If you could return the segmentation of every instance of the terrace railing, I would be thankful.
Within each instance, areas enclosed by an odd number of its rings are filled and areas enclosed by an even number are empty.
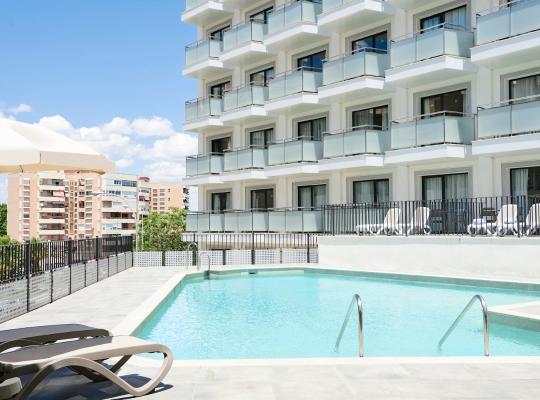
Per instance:
[[[382,127],[372,126],[360,126],[338,131],[326,132],[323,137],[323,158],[334,158],[354,155],[371,154],[381,154],[390,149],[390,138],[388,129],[382,130]]]
[[[274,142],[268,146],[268,165],[276,165],[306,162],[315,162],[321,159],[323,155],[323,148],[322,141],[314,139],[308,136],[306,137],[298,137]]]
[[[488,106],[479,106],[477,117],[478,121],[477,138],[482,139],[516,135],[536,132],[540,132],[540,95],[536,95],[515,99],[509,100]]]
[[[268,164],[268,151],[264,147],[256,146],[248,146],[248,147],[230,150],[224,153],[224,164],[223,171],[231,171],[249,169],[262,169]]]
[[[251,42],[263,42],[266,25],[263,21],[251,20],[232,27],[224,33],[223,40],[223,51],[229,51]]]
[[[224,164],[224,155],[221,153],[211,153],[207,154],[197,155],[186,157],[186,176],[190,177],[203,175],[214,174],[218,174],[223,172]]]
[[[301,23],[306,23],[317,24],[317,17],[322,11],[322,5],[320,1],[315,1],[302,0],[298,1],[293,1],[275,9],[269,14],[266,33],[268,36]]]
[[[389,57],[386,50],[371,48],[364,48],[339,56],[326,59],[323,65],[323,85],[327,85],[352,79],[363,76],[384,77],[385,71],[389,66]]]
[[[214,117],[218,117],[222,114],[223,108],[223,100],[221,96],[212,96],[204,98],[200,98],[188,101],[185,104],[186,121],[189,122],[198,120],[204,118]]]
[[[473,47],[474,39],[473,33],[460,26],[444,23],[439,25],[422,30],[414,34],[399,38],[391,41],[390,58],[390,64],[391,68],[414,63],[420,61],[443,55],[449,55],[461,57],[470,57],[470,48]]]
[[[271,100],[276,99],[290,95],[300,93],[317,93],[318,89],[322,84],[322,71],[318,69],[309,67],[302,67],[277,75],[268,83],[269,91],[268,98]]]
[[[442,111],[436,113],[420,115],[411,119],[399,121],[394,121],[391,126],[391,149],[394,150],[440,144],[470,144],[474,138],[475,124],[474,116],[467,114],[448,111]]]
[[[232,90],[224,94],[223,99],[223,111],[226,112],[235,110],[251,106],[263,106],[268,99],[268,87],[264,85],[249,84]]]
[[[540,1],[536,0],[522,1],[524,0],[518,0],[500,4],[494,9],[490,9],[477,14],[476,44],[480,45],[499,40],[540,29]]]
[[[218,59],[221,53],[222,49],[222,41],[215,39],[210,38],[203,40],[187,45],[185,48],[185,65],[189,66],[205,61],[209,59]]]

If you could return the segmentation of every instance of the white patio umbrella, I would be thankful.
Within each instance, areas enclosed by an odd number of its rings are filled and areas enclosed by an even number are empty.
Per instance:
[[[104,173],[114,171],[114,163],[105,157],[86,146],[59,133],[46,128],[7,119],[0,119],[0,173],[70,170],[89,171]]]

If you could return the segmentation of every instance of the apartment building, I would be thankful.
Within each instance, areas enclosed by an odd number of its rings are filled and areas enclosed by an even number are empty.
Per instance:
[[[183,187],[182,185],[173,183],[163,183],[153,182],[149,184],[151,193],[150,198],[150,211],[162,214],[169,212],[173,208],[188,208],[189,204],[189,191],[187,187]]]
[[[483,196],[540,194],[540,0],[522,0],[509,3],[495,0],[439,1],[415,0],[335,0],[307,1],[187,0],[182,20],[197,26],[198,42],[186,47],[186,63],[182,74],[199,80],[198,98],[187,103],[184,130],[199,133],[199,154],[187,158],[187,185],[198,186],[198,209],[208,212],[188,216],[188,229],[202,231],[258,230],[263,231],[296,230],[285,225],[283,214],[266,210],[287,209],[299,230],[320,231],[320,217],[315,210],[324,204],[373,203],[394,200],[454,199]],[[295,214],[299,209],[315,211]]]
[[[100,175],[96,173],[67,171],[61,172],[11,174],[8,179],[8,235],[17,240],[24,241],[35,237],[44,240],[62,240],[68,238],[78,239],[99,236],[131,235],[136,233],[137,221],[149,213],[150,205],[149,198],[150,188],[135,175],[119,174],[110,174]]]

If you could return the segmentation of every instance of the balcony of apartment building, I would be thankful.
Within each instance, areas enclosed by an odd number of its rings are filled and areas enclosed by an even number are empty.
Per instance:
[[[220,176],[223,172],[224,168],[224,154],[221,152],[217,153],[211,152],[212,153],[195,155],[186,157],[186,179],[184,179],[184,184],[189,185],[194,185],[214,183],[223,183]]]
[[[390,149],[390,132],[382,126],[368,126],[361,126],[335,131],[325,133],[323,137],[323,158],[319,162],[319,171],[327,171],[361,167],[382,167],[384,160],[384,153]]]
[[[392,40],[390,50],[390,68],[386,72],[386,82],[402,87],[409,88],[417,85],[438,82],[469,75],[475,73],[478,68],[470,61],[470,51],[474,41],[474,33],[463,26],[443,23],[422,30],[414,34]]]
[[[273,10],[268,17],[267,26],[264,43],[268,48],[278,50],[287,50],[299,48],[305,46],[329,36],[326,32],[317,25],[317,17],[322,11],[322,5],[320,0],[316,1],[301,0],[287,3]]]
[[[215,95],[188,101],[185,104],[185,122],[183,126],[184,130],[194,132],[211,131],[217,129],[222,128],[224,125],[220,117],[223,111],[223,101],[222,96]]]
[[[56,190],[40,190],[38,196],[38,200],[43,203],[65,203],[66,198],[65,197],[64,187],[61,187]]]
[[[61,239],[65,235],[66,231],[65,224],[63,223],[44,223],[38,225],[38,234],[41,238],[45,238],[49,240],[57,239]]]
[[[513,1],[501,4],[494,8],[482,12],[477,15],[476,40],[476,46],[471,49],[471,60],[475,63],[493,68],[510,66],[538,59],[540,51],[540,1],[536,0]]]
[[[323,156],[323,144],[321,139],[315,136],[299,136],[297,137],[284,139],[276,141],[268,145],[268,166],[265,170],[265,175],[269,177],[298,174],[309,174],[318,173],[318,162]]]
[[[257,179],[265,179],[264,169],[268,164],[268,150],[264,146],[250,145],[249,146],[228,150],[223,153],[223,173],[220,177],[222,182]]]
[[[218,0],[185,0],[185,9],[181,18],[182,22],[199,25],[205,25],[212,22],[232,15],[234,11],[234,7],[230,5],[228,1]]]
[[[310,207],[304,208],[261,209],[239,210],[228,210],[221,212],[194,212],[188,214],[186,222],[186,230],[189,232],[285,232],[289,233],[298,232],[318,232],[322,231],[322,210],[318,208]]]
[[[268,99],[268,88],[266,85],[250,84],[230,90],[223,95],[223,109],[221,115],[221,119],[222,123],[235,122],[253,122],[262,120],[266,118],[268,114],[265,108],[265,104]]]
[[[38,218],[38,223],[42,225],[57,224],[64,224],[65,222],[66,214],[63,212],[40,212]]]
[[[386,2],[394,6],[395,7],[405,10],[410,10],[425,6],[429,4],[433,3],[433,0],[386,0]]]
[[[390,133],[390,150],[386,152],[384,164],[392,164],[418,162],[431,160],[462,159],[470,154],[470,145],[474,138],[475,126],[475,120],[473,115],[452,111],[442,111],[434,113],[421,115],[408,119],[392,122]]]
[[[322,0],[322,12],[318,18],[318,24],[320,27],[327,28],[333,32],[342,33],[357,28],[358,26],[380,22],[391,17],[394,13],[394,7],[386,1],[374,0]]]
[[[63,180],[61,179],[40,179],[39,182],[38,186],[39,190],[49,190],[47,191],[65,190],[65,184]]]
[[[265,107],[268,112],[278,112],[286,110],[292,112],[312,110],[320,105],[317,91],[323,82],[323,74],[321,69],[313,67],[299,67],[299,68],[279,74],[268,83],[268,100]]]
[[[223,72],[225,68],[224,64],[220,57],[222,50],[223,42],[216,38],[207,38],[188,45],[185,48],[185,64],[182,71],[182,75],[190,77],[200,79],[208,78],[214,74]]]
[[[505,101],[491,105],[478,107],[477,118],[477,136],[472,146],[472,155],[501,154],[510,154],[514,152],[520,152],[520,154],[533,153],[537,156],[540,149],[540,95],[534,95]]]
[[[331,103],[337,101],[343,102],[356,99],[360,96],[370,96],[380,94],[391,90],[390,84],[385,83],[385,71],[389,66],[389,56],[386,50],[368,47],[364,47],[345,54],[325,60],[322,72],[322,85],[318,90],[318,97],[321,103]]]
[[[128,235],[132,235],[136,233],[135,224],[115,223],[104,223],[101,227],[101,232],[103,236],[113,236]]]
[[[248,65],[256,62],[260,62],[270,57],[270,53],[268,52],[264,43],[264,36],[266,29],[266,23],[261,20],[250,20],[232,27],[223,34],[222,52],[220,58],[222,62],[230,66],[237,66]]]

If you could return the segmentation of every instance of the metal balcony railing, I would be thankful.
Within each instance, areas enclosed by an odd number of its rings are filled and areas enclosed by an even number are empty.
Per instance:
[[[235,49],[245,44],[252,42],[262,42],[264,38],[264,33],[266,29],[266,25],[263,21],[251,20],[232,27],[224,33],[223,40],[223,51],[227,51]]]
[[[212,96],[204,98],[200,98],[188,101],[185,104],[185,118],[187,122],[195,121],[201,119],[211,117],[218,117],[222,114],[223,110],[223,100],[221,96]]]
[[[204,61],[208,59],[218,59],[221,53],[222,49],[222,42],[219,40],[210,38],[203,40],[199,41],[186,46],[185,49],[185,65],[190,66]]]
[[[211,153],[207,154],[197,155],[186,157],[186,176],[191,177],[203,175],[214,174],[218,174],[223,172],[224,162],[224,155],[220,153]]]
[[[275,9],[269,14],[267,26],[266,35],[271,35],[286,29],[297,25],[301,23],[306,23],[317,24],[317,17],[322,11],[322,5],[320,1],[315,1],[301,0],[299,1],[293,1]]]
[[[365,125],[367,126],[359,126],[342,130],[330,132],[326,132],[323,137],[323,158],[332,158],[355,155],[368,154],[381,154],[390,149],[390,135],[388,130],[378,126]]]
[[[223,169],[225,172],[230,171],[250,169],[263,169],[268,164],[268,152],[266,148],[258,146],[249,146],[241,148],[229,150],[224,153],[224,165]]]
[[[317,93],[318,89],[322,84],[322,70],[317,69],[310,67],[301,67],[278,75],[268,83],[269,91],[268,97],[271,100],[297,93]]]
[[[385,70],[389,68],[389,57],[386,50],[371,48],[362,48],[342,55],[325,60],[323,67],[323,85],[327,85],[352,79],[363,76],[385,77]]]
[[[251,106],[263,106],[268,99],[268,88],[266,85],[251,84],[236,88],[224,94],[223,99],[223,111],[226,112],[235,110]]]
[[[272,143],[268,147],[268,165],[275,165],[306,162],[315,162],[321,159],[323,155],[323,146],[321,140],[315,140],[311,137],[298,137],[290,139],[286,139]]]

